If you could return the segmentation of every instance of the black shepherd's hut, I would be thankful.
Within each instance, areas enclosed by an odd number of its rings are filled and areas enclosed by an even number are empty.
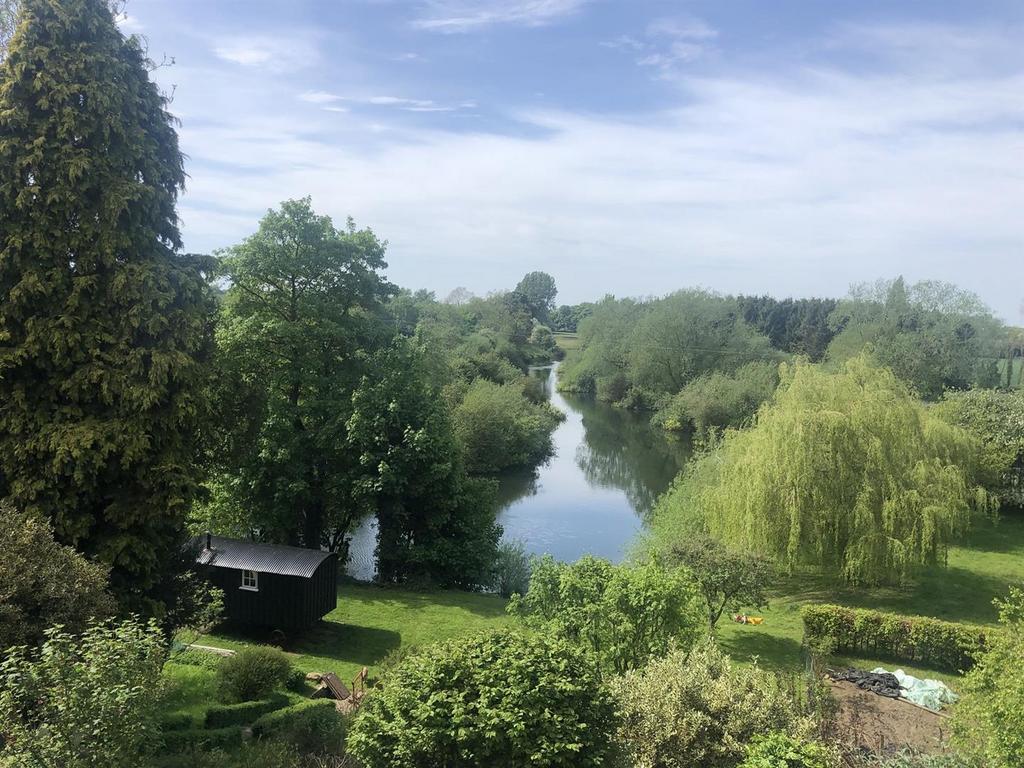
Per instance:
[[[265,544],[208,535],[201,539],[197,559],[211,583],[223,590],[225,615],[228,619],[255,626],[291,630],[307,628],[336,607],[337,556],[333,553],[290,546]]]

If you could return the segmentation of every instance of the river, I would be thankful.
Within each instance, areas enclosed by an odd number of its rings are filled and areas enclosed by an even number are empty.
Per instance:
[[[642,518],[677,474],[691,453],[687,443],[667,438],[661,431],[651,427],[646,416],[618,409],[591,399],[565,395],[556,390],[557,365],[532,368],[529,374],[542,379],[547,397],[566,417],[553,434],[554,455],[540,467],[507,473],[500,478],[499,495],[501,507],[498,522],[503,526],[505,539],[522,541],[530,554],[552,554],[558,560],[571,561],[587,553],[618,561],[624,557],[642,525]],[[369,579],[373,576],[374,521],[368,520],[357,528],[351,541],[348,574],[356,578]]]

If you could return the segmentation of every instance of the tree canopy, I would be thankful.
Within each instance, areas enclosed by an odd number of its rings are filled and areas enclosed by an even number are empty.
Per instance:
[[[392,331],[384,318],[383,303],[393,289],[382,276],[385,246],[370,230],[357,230],[351,222],[345,230],[335,228],[330,218],[315,213],[308,198],[286,202],[263,218],[256,233],[221,255],[221,271],[230,281],[217,334],[220,369],[219,410],[224,427],[220,437],[216,505],[246,508],[252,532],[271,540],[317,548],[327,542],[337,547],[354,514],[349,489],[359,456],[346,443],[346,424],[352,412],[352,396],[367,368],[369,357],[389,340]]]
[[[525,275],[513,291],[520,294],[525,298],[534,318],[545,324],[549,321],[550,314],[554,308],[557,289],[554,277],[542,271],[534,271]]]
[[[971,435],[930,413],[892,373],[862,356],[849,361],[840,372],[830,373],[803,361],[783,368],[781,384],[773,400],[762,408],[752,429],[727,432],[719,448],[692,463],[660,502],[654,513],[655,542],[664,547],[702,530],[735,549],[768,555],[788,567],[815,565],[856,583],[901,582],[918,566],[944,563],[948,545],[967,530],[974,512],[990,509],[991,499],[977,483],[982,470],[980,445]]]
[[[136,39],[123,37],[105,0],[23,0],[21,23],[0,71],[0,296],[0,460],[4,489],[20,509],[49,517],[59,539],[112,566],[112,587],[125,603],[150,612],[162,609],[151,596],[168,573],[167,561],[182,545],[184,519],[201,477],[196,432],[206,412],[205,382],[211,335],[212,296],[206,281],[207,262],[176,253],[181,247],[175,205],[185,177],[172,117],[164,97],[148,77],[147,60]]]

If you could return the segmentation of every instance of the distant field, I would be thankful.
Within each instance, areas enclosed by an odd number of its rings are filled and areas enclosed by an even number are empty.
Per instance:
[[[579,345],[579,339],[577,333],[567,333],[557,332],[553,334],[557,345],[566,352],[577,349]]]

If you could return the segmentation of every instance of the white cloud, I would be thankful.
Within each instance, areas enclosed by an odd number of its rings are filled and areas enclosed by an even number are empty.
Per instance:
[[[948,47],[921,47],[909,64],[864,72],[836,65],[796,71],[777,68],[677,79],[682,91],[675,107],[628,118],[527,110],[513,117],[544,129],[529,136],[402,127],[402,122],[324,121],[268,111],[274,119],[219,109],[215,121],[184,125],[181,144],[192,159],[183,212],[189,249],[209,249],[237,241],[253,230],[264,209],[282,199],[312,193],[315,205],[341,222],[349,213],[390,240],[390,277],[402,284],[441,290],[460,283],[479,293],[516,282],[526,261],[543,254],[543,268],[555,275],[568,302],[614,293],[652,294],[695,283],[726,291],[838,295],[851,281],[904,273],[908,279],[933,278],[955,281],[977,292],[1008,319],[1019,322],[1020,284],[1005,277],[1018,272],[1024,237],[1019,208],[1024,195],[1024,176],[1014,158],[1024,157],[1024,54],[988,73],[944,59]],[[973,31],[972,36],[989,38],[988,50],[1004,51],[1006,30]],[[422,100],[382,97],[395,108],[415,107]]]
[[[263,36],[231,37],[216,41],[213,48],[215,55],[222,60],[245,67],[257,67],[280,72],[285,72],[305,68],[316,62],[319,55],[315,41],[307,37],[282,35],[273,37]]]
[[[327,104],[338,101],[343,100],[343,97],[328,92],[320,91],[311,91],[301,94],[298,98],[302,101],[314,104]]]
[[[677,16],[653,20],[648,26],[642,40],[627,34],[601,43],[602,46],[635,54],[637,66],[654,68],[661,77],[667,77],[675,72],[680,65],[691,63],[705,56],[714,45],[719,32],[701,19],[691,16]]]
[[[427,13],[412,24],[422,29],[447,33],[465,33],[484,27],[503,24],[530,26],[540,26],[552,23],[561,18],[574,14],[592,0],[431,0],[427,5]]]

